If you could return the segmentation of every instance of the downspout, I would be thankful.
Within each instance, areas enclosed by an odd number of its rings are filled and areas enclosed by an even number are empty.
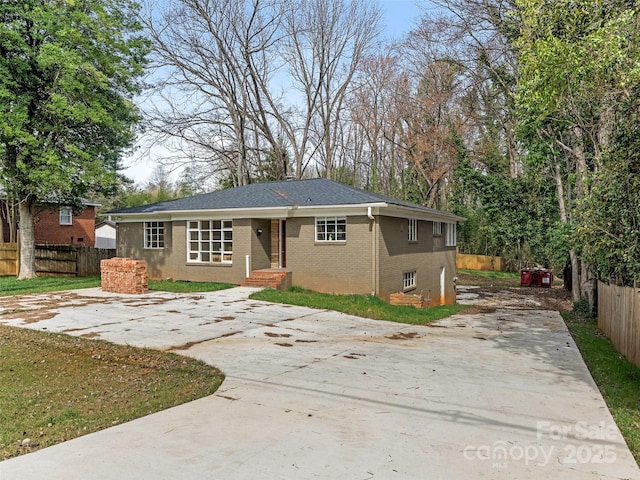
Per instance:
[[[371,243],[371,267],[372,269],[371,274],[372,290],[371,295],[376,295],[377,291],[377,274],[376,270],[377,264],[377,246],[376,223],[374,215],[372,213],[372,207],[368,206],[367,209],[367,215],[370,220],[372,220],[372,225],[371,230],[372,234]]]

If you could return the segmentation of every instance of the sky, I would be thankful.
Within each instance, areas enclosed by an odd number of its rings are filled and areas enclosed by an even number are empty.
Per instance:
[[[378,0],[383,15],[384,29],[384,34],[387,40],[398,39],[408,32],[415,25],[422,13],[422,9],[430,3],[424,0]],[[153,159],[146,155],[136,155],[123,159],[123,164],[125,168],[122,173],[128,177],[134,180],[136,184],[143,186],[147,181],[155,169]],[[149,155],[153,155],[152,149]]]

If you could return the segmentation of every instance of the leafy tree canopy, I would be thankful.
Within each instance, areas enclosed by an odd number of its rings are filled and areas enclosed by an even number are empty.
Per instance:
[[[87,192],[107,189],[115,183],[119,157],[124,149],[132,144],[135,132],[132,127],[139,120],[138,111],[130,98],[142,88],[139,81],[149,44],[139,35],[141,29],[134,13],[139,6],[128,0],[0,0],[0,181],[8,194],[19,200],[54,201],[70,203]]]
[[[80,197],[89,192],[109,191],[116,183],[119,156],[133,141],[139,113],[131,98],[141,89],[140,79],[149,45],[141,35],[136,13],[138,6],[130,0],[0,0],[0,183],[8,196],[19,203],[21,242],[20,279],[35,277],[35,220],[37,202],[78,205]]]
[[[591,176],[591,195],[583,200],[580,205],[577,225],[573,236],[574,241],[581,246],[584,255],[594,266],[599,278],[621,285],[633,286],[640,279],[640,190],[640,103],[637,90],[631,96],[623,111],[626,115],[626,121],[617,124],[610,147],[604,155],[602,167]]]

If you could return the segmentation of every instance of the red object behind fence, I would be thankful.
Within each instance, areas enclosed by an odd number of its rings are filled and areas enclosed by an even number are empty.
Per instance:
[[[533,272],[528,269],[524,269],[520,271],[521,277],[521,286],[530,286],[532,282],[533,278]]]
[[[522,269],[520,272],[521,282],[521,286],[537,286],[545,288],[551,288],[553,281],[553,274],[551,270],[547,269],[539,268],[532,269]]]

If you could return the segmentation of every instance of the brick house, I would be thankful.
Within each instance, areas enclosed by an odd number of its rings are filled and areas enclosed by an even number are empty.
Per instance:
[[[375,294],[386,300],[395,292],[417,293],[429,291],[432,305],[455,303],[456,226],[462,217],[358,189],[325,179],[313,179],[262,183],[110,212],[117,224],[117,255],[146,261],[150,278],[171,278],[178,280],[226,282],[240,284],[259,277],[264,272],[276,272],[288,277],[291,284],[322,292],[346,294]]]
[[[63,245],[80,245],[93,247],[95,243],[95,222],[96,208],[101,204],[83,200],[83,211],[75,215],[71,207],[52,205],[43,205],[38,209],[35,220],[35,228],[36,244]],[[6,213],[7,209],[3,205],[0,209],[0,216],[3,223],[3,242],[10,242],[9,220]],[[0,203],[5,202],[0,199]]]

